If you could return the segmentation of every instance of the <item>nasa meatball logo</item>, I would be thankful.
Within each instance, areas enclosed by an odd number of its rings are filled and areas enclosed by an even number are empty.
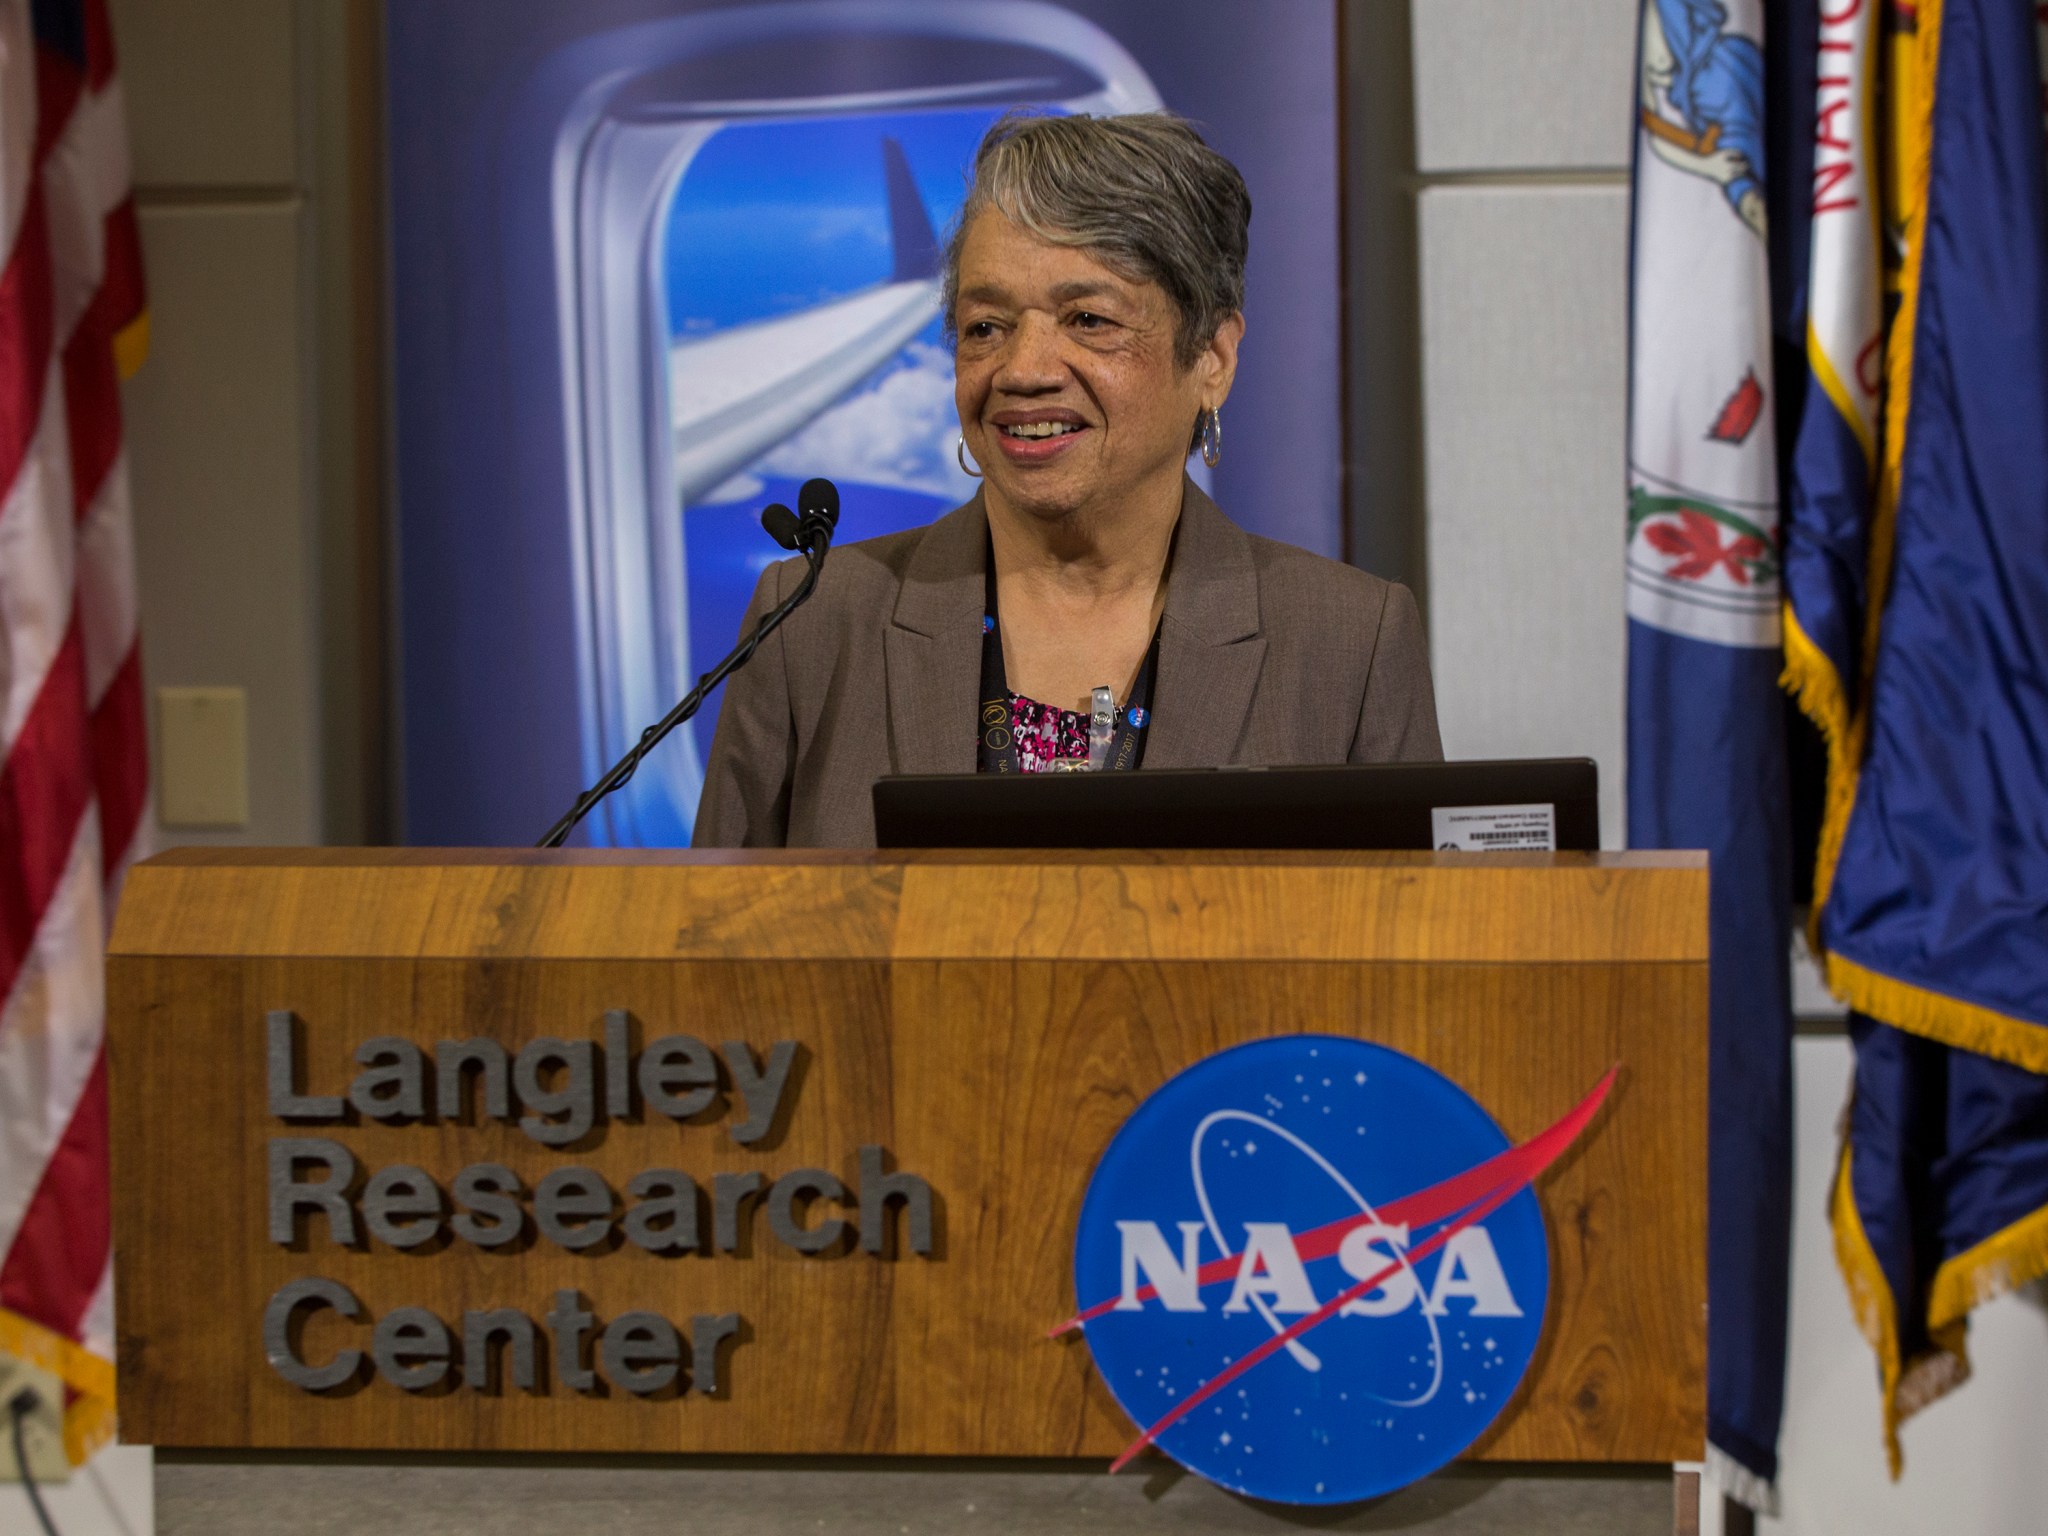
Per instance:
[[[1305,1035],[1251,1042],[1206,1059],[1169,1081],[1132,1115],[1107,1148],[1086,1192],[1075,1248],[1075,1285],[1083,1310],[1054,1332],[1082,1329],[1099,1372],[1141,1433],[1112,1470],[1152,1443],[1192,1472],[1247,1496],[1300,1504],[1335,1504],[1379,1496],[1429,1475],[1473,1444],[1509,1402],[1537,1349],[1549,1293],[1546,1227],[1530,1183],[1591,1121],[1615,1074],[1548,1131],[1515,1146],[1473,1098],[1440,1073],[1391,1048],[1340,1037]]]

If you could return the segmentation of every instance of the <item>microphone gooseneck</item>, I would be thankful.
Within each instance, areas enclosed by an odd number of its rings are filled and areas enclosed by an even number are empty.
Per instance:
[[[763,510],[762,525],[781,547],[801,551],[808,566],[796,589],[770,612],[660,720],[645,730],[633,747],[570,807],[535,845],[540,848],[559,847],[602,798],[629,782],[642,759],[677,727],[695,715],[710,692],[752,657],[762,641],[814,592],[839,516],[839,492],[830,480],[815,477],[799,489],[797,513],[778,503]]]

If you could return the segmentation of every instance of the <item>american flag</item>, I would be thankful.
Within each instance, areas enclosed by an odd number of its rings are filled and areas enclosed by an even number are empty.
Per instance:
[[[74,1463],[112,1435],[113,1389],[106,1074],[103,1046],[103,952],[108,921],[123,873],[148,839],[146,747],[130,510],[118,386],[148,344],[141,265],[123,111],[104,0],[0,0],[0,226],[7,254],[0,272],[0,1350],[55,1372],[66,1383],[65,1442]]]

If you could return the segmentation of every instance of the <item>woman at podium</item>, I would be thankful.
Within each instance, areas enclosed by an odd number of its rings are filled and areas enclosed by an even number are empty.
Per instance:
[[[1380,762],[1442,757],[1423,634],[1411,593],[1355,568],[1241,531],[1185,473],[1191,453],[1215,466],[1224,450],[1223,415],[1245,329],[1242,307],[1251,200],[1239,171],[1178,117],[1148,113],[1104,118],[1007,116],[984,137],[944,271],[945,314],[955,348],[960,463],[983,480],[976,498],[925,527],[835,549],[814,594],[727,684],[693,837],[696,846],[873,846],[872,783],[884,775]],[[804,569],[795,559],[766,570],[743,623],[748,628],[791,592]]]

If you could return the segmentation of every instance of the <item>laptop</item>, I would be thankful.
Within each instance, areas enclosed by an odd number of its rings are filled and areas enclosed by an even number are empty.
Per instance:
[[[878,843],[881,848],[1061,848],[1589,851],[1599,848],[1597,765],[1589,758],[1088,773],[907,775],[881,778],[872,788]]]

